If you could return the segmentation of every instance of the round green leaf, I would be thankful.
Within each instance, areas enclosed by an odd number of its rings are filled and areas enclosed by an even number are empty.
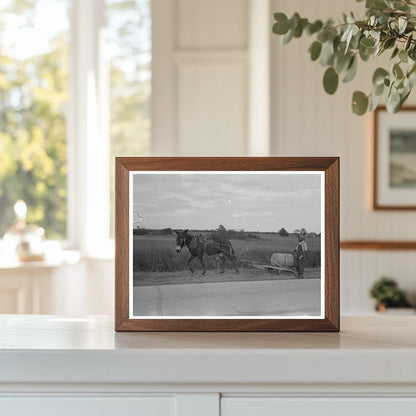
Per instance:
[[[383,45],[384,49],[388,49],[393,47],[394,45],[395,47],[396,42],[396,38],[394,37],[390,37],[392,38],[387,38],[387,39],[384,43]]]
[[[394,64],[392,68],[392,72],[395,77],[395,78],[399,79],[403,78],[404,74],[399,64]]]
[[[309,25],[307,28],[307,32],[311,35],[318,32],[322,28],[323,24],[324,23],[320,20],[316,20],[316,21],[310,24]]]
[[[394,0],[393,3],[393,7],[399,10],[404,11],[408,10],[409,6],[406,5],[403,0]]]
[[[295,29],[300,22],[301,21],[301,17],[300,17],[299,13],[295,12],[292,16],[289,22],[290,27],[293,31]]]
[[[401,61],[405,63],[409,62],[408,61],[408,55],[407,51],[403,50],[401,50],[398,55]]]
[[[400,48],[395,47],[392,54],[390,59],[391,59],[395,58],[398,54],[400,50],[398,49]]]
[[[322,46],[322,48],[320,56],[320,64],[323,66],[329,66],[333,64],[334,60],[334,46],[332,41],[326,41]]]
[[[370,99],[369,106],[369,110],[370,112],[376,109],[381,101],[382,95],[379,95],[371,94]]]
[[[372,78],[372,82],[374,86],[376,86],[384,83],[384,79],[389,75],[388,71],[383,68],[377,68],[374,73]]]
[[[388,6],[385,0],[367,0],[366,3],[366,7],[370,9],[383,10],[387,8]]]
[[[352,59],[351,53],[348,54],[340,53],[339,52],[335,54],[334,63],[333,65],[335,70],[341,73],[345,70],[347,70],[351,63],[351,59]]]
[[[277,34],[282,35],[286,34],[289,30],[290,26],[289,20],[285,14],[280,12],[274,14],[274,19],[275,17],[276,22],[273,26],[273,33]]]
[[[373,86],[373,95],[377,96],[381,96],[383,94],[385,86],[384,83],[382,83],[375,86]]]
[[[343,75],[342,81],[345,83],[350,82],[355,76],[357,72],[357,60],[356,56],[353,56],[350,61],[349,66],[347,70]]]
[[[408,81],[410,89],[412,89],[414,85],[416,78],[416,76],[414,72],[409,72],[407,76],[408,77]]]
[[[363,37],[360,42],[360,46],[361,45],[366,48],[371,48],[373,47],[375,43],[374,39],[365,37]]]
[[[323,80],[323,84],[324,88],[327,93],[333,95],[336,91],[338,86],[339,76],[338,74],[333,67],[328,67],[324,74]]]
[[[297,20],[297,23],[293,30],[293,34],[295,38],[298,38],[302,36],[303,30],[307,27],[308,23],[308,20],[306,19],[301,19]]]
[[[361,58],[364,62],[367,62],[370,58],[370,57],[374,55],[375,51],[375,48],[370,48],[363,46],[360,42],[359,49],[359,54]]]
[[[321,43],[317,41],[314,41],[311,45],[309,49],[311,60],[314,61],[318,59],[320,55],[322,47]]]
[[[316,39],[322,43],[326,42],[328,39],[328,30],[326,29],[322,29],[317,35]]]
[[[352,109],[354,113],[358,115],[362,115],[365,114],[368,108],[369,104],[369,100],[368,98],[363,92],[359,91],[355,91],[353,94],[352,101]]]
[[[403,104],[407,99],[411,92],[411,90],[409,87],[408,89],[404,89],[400,96],[400,106],[399,108],[400,110]]]
[[[284,45],[289,43],[292,40],[293,36],[293,30],[289,30],[283,37],[282,42]]]

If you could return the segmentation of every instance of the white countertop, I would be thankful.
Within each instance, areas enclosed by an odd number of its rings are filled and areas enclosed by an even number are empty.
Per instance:
[[[67,318],[55,316],[34,316],[2,315],[0,319],[0,383],[108,383],[176,384],[215,383],[379,383],[416,383],[416,316],[391,316],[345,317],[341,319],[341,333],[115,333],[112,319],[104,317]]]
[[[63,265],[72,264],[76,264],[80,261],[81,257],[79,252],[74,250],[60,250],[54,255],[45,255],[45,259],[38,261],[21,261],[7,253],[6,254],[2,253],[0,248],[0,271],[4,270],[7,271],[29,271],[33,272],[46,269],[51,269],[59,267]]]

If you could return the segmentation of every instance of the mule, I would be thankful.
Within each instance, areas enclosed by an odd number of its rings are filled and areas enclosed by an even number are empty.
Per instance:
[[[198,258],[201,264],[203,276],[206,272],[206,268],[204,260],[204,254],[209,256],[216,255],[221,259],[222,268],[220,273],[224,273],[225,269],[226,259],[230,260],[236,273],[239,273],[237,266],[237,260],[232,246],[229,240],[218,234],[213,234],[206,240],[201,236],[189,235],[188,230],[182,231],[175,231],[177,235],[176,242],[176,252],[179,253],[186,245],[191,255],[188,260],[187,265],[192,273],[194,273],[191,263],[194,259]]]

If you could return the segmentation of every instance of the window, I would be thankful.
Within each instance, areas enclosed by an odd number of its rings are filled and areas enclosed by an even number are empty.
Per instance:
[[[91,247],[99,249],[97,244],[113,236],[114,210],[114,157],[128,155],[148,155],[150,139],[151,56],[151,0],[2,0],[0,7],[0,238],[13,220],[13,205],[17,199],[24,199],[28,206],[28,222],[35,223],[45,228],[47,238],[68,239],[73,246],[91,254]]]
[[[13,206],[17,199],[24,199],[28,206],[28,221],[45,227],[47,238],[66,238],[67,210],[67,188],[66,184],[67,162],[66,110],[68,97],[68,77],[69,15],[70,5],[68,0],[3,0],[0,9],[0,236],[2,236],[14,219]]]

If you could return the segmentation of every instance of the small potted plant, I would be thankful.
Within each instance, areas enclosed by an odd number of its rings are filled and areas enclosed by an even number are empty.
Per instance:
[[[410,308],[412,307],[407,298],[405,294],[398,286],[397,282],[393,279],[386,276],[383,276],[378,280],[374,283],[370,290],[371,297],[375,299],[376,303],[375,307],[377,311],[382,312],[386,312],[387,308]]]

